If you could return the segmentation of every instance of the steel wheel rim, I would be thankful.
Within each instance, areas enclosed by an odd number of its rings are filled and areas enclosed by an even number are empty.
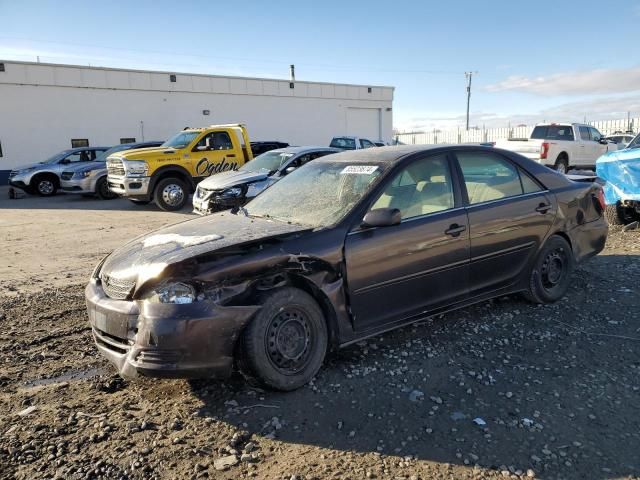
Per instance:
[[[568,264],[565,250],[559,247],[549,252],[545,257],[541,267],[541,276],[543,287],[548,290],[557,287],[566,276],[567,263]]]
[[[164,202],[168,205],[174,207],[179,205],[183,202],[184,198],[184,192],[181,186],[176,184],[170,184],[165,186],[162,192],[162,197]]]
[[[43,180],[38,183],[38,191],[42,194],[50,194],[53,192],[54,188],[53,182],[49,180]]]
[[[313,338],[310,319],[308,315],[299,309],[289,307],[283,309],[274,316],[267,328],[265,340],[265,347],[270,363],[283,374],[293,375],[301,371],[307,365],[311,352],[311,347]]]

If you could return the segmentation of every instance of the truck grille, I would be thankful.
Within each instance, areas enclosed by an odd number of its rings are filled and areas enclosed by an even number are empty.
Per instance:
[[[108,175],[115,176],[125,176],[125,171],[124,166],[122,160],[118,159],[109,159],[107,162]]]
[[[135,281],[131,280],[124,280],[111,277],[107,275],[102,275],[101,278],[103,290],[107,296],[113,299],[122,300],[127,298],[135,286]]]
[[[61,179],[64,180],[70,180],[73,176],[73,172],[63,172],[61,175]]]

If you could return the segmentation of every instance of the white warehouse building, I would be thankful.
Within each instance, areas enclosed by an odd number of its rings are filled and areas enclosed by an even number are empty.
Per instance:
[[[10,169],[23,165],[45,160],[57,152],[87,143],[91,146],[109,146],[127,141],[163,140],[187,126],[194,127],[225,123],[245,123],[252,141],[280,140],[295,145],[328,145],[332,137],[338,135],[356,135],[374,140],[390,141],[392,137],[392,115],[393,87],[282,80],[135,70],[10,61],[0,61],[0,182],[5,183]]]

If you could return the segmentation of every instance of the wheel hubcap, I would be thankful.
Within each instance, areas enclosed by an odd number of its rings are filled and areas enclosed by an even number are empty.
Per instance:
[[[558,285],[564,277],[566,268],[566,254],[564,249],[558,248],[548,253],[544,260],[541,270],[543,284],[545,288],[552,288]]]
[[[53,192],[54,188],[53,182],[52,182],[48,180],[43,180],[39,182],[38,187],[38,191],[43,194],[50,194]]]
[[[172,206],[178,206],[183,202],[184,198],[184,192],[180,185],[172,184],[168,184],[163,190],[162,194],[163,200],[167,205]]]
[[[268,326],[266,340],[267,353],[274,366],[284,373],[294,373],[303,368],[309,357],[311,341],[311,333],[310,324],[306,314],[298,310],[287,309],[278,313]]]

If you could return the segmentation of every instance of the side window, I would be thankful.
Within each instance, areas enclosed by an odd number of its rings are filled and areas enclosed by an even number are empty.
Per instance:
[[[446,210],[454,207],[454,198],[451,177],[446,155],[438,155],[415,161],[397,174],[386,189],[370,208],[399,208],[403,220],[409,218]]]
[[[362,148],[371,148],[375,146],[373,143],[368,140],[364,139],[361,139],[360,141]]]
[[[233,149],[232,143],[230,137],[227,132],[213,132],[206,135],[198,142],[194,148],[194,150],[228,150]]]
[[[588,141],[592,140],[591,139],[589,132],[589,128],[587,127],[580,126],[579,128],[580,136],[581,140]]]
[[[523,191],[525,194],[538,192],[544,189],[525,172],[519,168],[518,170],[520,177],[522,185]]]
[[[596,142],[599,142],[602,137],[602,136],[598,130],[592,127],[589,128],[591,135],[591,139]]]
[[[517,168],[506,160],[496,155],[483,152],[460,152],[456,153],[464,178],[470,204],[477,204],[523,194],[523,188]]]
[[[80,151],[69,154],[59,162],[61,163],[72,163],[84,161],[89,161],[89,157],[86,151]]]

